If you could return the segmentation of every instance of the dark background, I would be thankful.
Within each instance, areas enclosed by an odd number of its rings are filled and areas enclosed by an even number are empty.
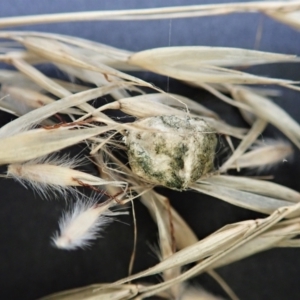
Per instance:
[[[126,276],[132,247],[133,229],[131,222],[131,216],[119,218],[120,222],[115,222],[107,228],[103,238],[97,240],[89,250],[64,251],[53,248],[50,243],[50,238],[57,229],[61,212],[66,206],[66,201],[60,200],[45,201],[12,180],[0,179],[0,299],[34,299],[54,292],[95,283],[111,282]],[[165,46],[198,45],[236,47],[300,55],[300,33],[261,14],[234,14],[234,15],[173,20],[92,22],[49,24],[16,29],[54,32],[82,37],[133,51]],[[298,299],[300,292],[299,278],[300,274],[300,249],[274,249],[256,255],[217,270],[241,299]],[[201,239],[226,224],[261,216],[256,213],[235,207],[216,199],[196,193],[179,193],[161,188],[160,192],[170,197],[172,203]],[[211,3],[211,1],[174,0],[162,1],[157,0],[147,1],[132,0],[128,1],[56,0],[47,1],[33,0],[14,0],[10,1],[0,0],[0,17],[16,16],[34,14],[94,10],[123,9]],[[156,228],[147,211],[137,200],[135,203],[138,227],[138,247],[134,273],[156,264],[157,259],[150,246],[157,244],[157,235]],[[174,80],[170,80],[169,87],[170,91],[191,97],[216,110],[224,119],[233,124],[245,125],[236,110],[221,103],[205,92],[185,86]],[[294,158],[280,164],[270,172],[275,175],[275,181],[295,189],[299,191],[299,152],[295,149]],[[253,68],[259,74],[269,76],[299,80],[300,76],[299,65],[280,64]],[[299,122],[300,118],[299,93],[283,89],[281,97],[274,99]],[[224,296],[223,292],[217,284],[205,274],[192,281],[213,292]],[[152,82],[163,89],[167,88],[167,78],[148,74],[142,74],[143,78]],[[263,137],[280,138],[281,133],[269,126]],[[256,34],[259,24],[263,26],[262,37],[259,45],[255,47]],[[1,126],[11,119],[11,115],[0,113]],[[249,175],[257,175],[253,171]]]

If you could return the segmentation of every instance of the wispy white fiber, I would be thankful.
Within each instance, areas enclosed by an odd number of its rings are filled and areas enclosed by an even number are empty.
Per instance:
[[[94,240],[101,235],[101,233],[108,224],[112,222],[113,218],[109,215],[115,214],[108,210],[108,205],[98,205],[96,199],[88,200],[88,202],[78,199],[72,210],[68,212],[64,213],[59,223],[59,230],[52,239],[55,246],[62,249],[72,250],[89,246],[92,240]]]

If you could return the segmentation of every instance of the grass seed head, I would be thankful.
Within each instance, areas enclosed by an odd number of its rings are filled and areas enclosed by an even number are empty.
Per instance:
[[[96,198],[87,202],[83,200],[78,200],[75,205],[71,211],[65,213],[62,217],[59,223],[59,230],[52,239],[54,245],[58,248],[68,250],[73,250],[79,248],[83,248],[90,245],[90,242],[98,237],[100,232],[113,220],[109,217],[107,215],[103,215],[105,212],[109,214],[108,207],[106,206],[98,206]]]
[[[187,187],[189,183],[194,182],[202,176],[208,173],[213,167],[213,163],[217,141],[215,130],[208,125],[205,121],[199,118],[192,118],[184,116],[172,116],[159,116],[146,118],[136,122],[138,126],[148,128],[149,130],[140,129],[128,131],[125,140],[128,147],[128,155],[130,165],[134,173],[150,182],[168,187],[177,190],[183,190]]]

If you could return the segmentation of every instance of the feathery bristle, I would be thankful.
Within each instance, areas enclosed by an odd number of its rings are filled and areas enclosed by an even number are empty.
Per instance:
[[[57,180],[57,184],[54,184],[50,177],[51,177],[51,174],[43,172],[40,167],[47,166],[47,165],[60,167],[63,168],[69,168],[70,170],[81,165],[85,163],[85,159],[77,157],[71,158],[67,154],[59,157],[55,154],[51,154],[53,155],[40,157],[26,162],[21,164],[10,164],[7,169],[7,177],[12,178],[22,184],[25,188],[29,187],[35,192],[43,197],[47,199],[52,196],[56,196],[61,195],[66,198],[68,192],[72,194],[78,192],[73,186],[63,185],[62,181]],[[40,166],[36,170],[31,167],[33,166]],[[56,176],[57,179],[57,173]]]
[[[112,218],[107,215],[103,215],[105,208],[97,204],[97,199],[93,199],[87,202],[78,199],[75,204],[72,210],[64,214],[59,222],[59,232],[52,238],[54,245],[58,248],[69,250],[73,250],[79,248],[83,248],[89,246],[91,241],[95,239],[100,236],[100,232],[112,221]]]

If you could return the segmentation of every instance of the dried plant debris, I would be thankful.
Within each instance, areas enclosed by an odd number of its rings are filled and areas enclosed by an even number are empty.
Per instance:
[[[289,2],[283,1],[265,1],[233,3],[226,3],[203,5],[196,5],[172,7],[167,7],[146,9],[142,9],[103,11],[84,12],[74,13],[67,13],[32,16],[14,17],[2,18],[0,25],[1,28],[23,25],[45,23],[65,22],[80,21],[103,20],[144,20],[180,18],[196,17],[216,15],[221,15],[240,12],[243,13],[251,13],[260,12],[268,14],[276,19],[291,26],[299,24],[297,17],[299,10],[299,1],[294,0]]]
[[[44,299],[142,299],[154,295],[167,299],[220,299],[201,290],[188,287],[185,281],[206,271],[218,281],[232,299],[238,299],[214,269],[262,251],[276,247],[299,247],[300,243],[296,238],[300,231],[300,192],[270,181],[238,175],[241,169],[264,170],[272,174],[271,166],[287,159],[294,153],[289,141],[260,138],[268,124],[274,125],[300,149],[300,125],[270,98],[279,92],[273,86],[300,91],[297,81],[251,74],[235,68],[242,66],[251,66],[274,63],[299,63],[297,56],[242,49],[204,46],[156,48],[135,53],[79,38],[57,34],[20,31],[1,31],[0,38],[5,40],[0,46],[0,62],[11,65],[15,70],[0,70],[0,109],[13,115],[15,119],[0,128],[0,165],[7,165],[6,180],[12,178],[23,185],[32,188],[46,198],[50,199],[57,195],[67,200],[74,197],[75,203],[59,222],[59,230],[51,241],[58,248],[71,250],[87,246],[92,247],[92,243],[116,215],[127,213],[114,211],[133,201],[142,201],[157,225],[160,263],[146,270],[109,284],[100,284],[52,295]],[[38,23],[93,20],[123,20],[176,18],[226,14],[237,12],[261,12],[299,30],[299,18],[300,1],[263,1],[258,2],[202,5],[121,11],[89,12],[7,18],[0,19],[0,28]],[[210,195],[234,205],[269,215],[265,218],[228,224],[200,241],[188,224],[172,206],[172,201],[153,190],[157,185],[183,192],[180,197],[185,198],[187,189]],[[226,123],[223,116],[189,98],[165,91],[135,76],[134,71],[146,70],[178,79],[195,87],[204,89],[229,105],[236,106],[251,128],[239,128]],[[36,65],[46,63],[80,80],[82,84],[47,77]],[[82,144],[90,154],[75,157],[59,156],[56,152],[76,144]],[[217,166],[215,160],[222,135],[229,144],[233,152]],[[91,174],[76,169],[87,158],[97,167],[99,175]],[[161,274],[162,282],[150,285],[142,282],[146,276]],[[124,123],[122,118],[113,118],[105,113],[109,110],[119,111],[128,117]],[[85,191],[92,190],[96,196],[89,198],[77,190],[80,185]],[[89,102],[104,96],[111,96],[111,102]],[[127,156],[128,163],[121,162],[115,151]],[[190,263],[196,263],[191,269],[184,268]],[[138,280],[138,284],[130,284],[131,280]],[[273,85],[270,89],[264,85]]]

